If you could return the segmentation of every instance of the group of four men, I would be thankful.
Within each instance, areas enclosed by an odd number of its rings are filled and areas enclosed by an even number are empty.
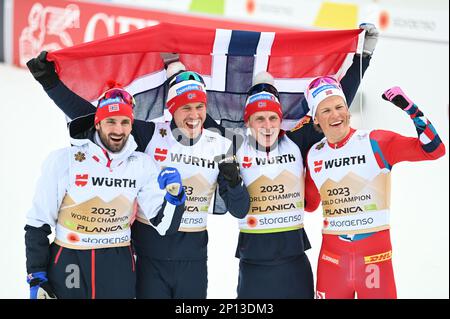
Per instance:
[[[52,64],[45,59],[45,53],[28,62],[29,69],[58,107],[73,120],[69,127],[72,146],[51,155],[47,161],[26,226],[27,268],[32,298],[40,296],[68,298],[207,298],[207,215],[217,186],[228,211],[239,220],[240,233],[236,256],[240,259],[237,295],[241,298],[314,298],[313,274],[305,251],[311,247],[303,226],[304,210],[314,211],[322,199],[324,211],[324,239],[319,262],[317,298],[351,298],[356,291],[359,297],[396,297],[389,252],[388,211],[386,181],[392,165],[400,161],[438,158],[445,150],[432,126],[400,89],[392,89],[383,96],[409,113],[417,128],[419,139],[413,139],[382,131],[367,132],[350,129],[348,108],[356,93],[360,79],[360,62],[365,73],[375,46],[377,31],[373,26],[368,26],[362,60],[358,55],[340,83],[333,78],[321,77],[311,82],[304,94],[314,120],[293,131],[280,130],[283,114],[278,92],[269,73],[259,74],[248,92],[243,119],[250,133],[237,139],[207,115],[207,99],[205,83],[198,73],[186,71],[180,62],[169,64],[167,107],[173,118],[171,122],[155,123],[133,119],[134,98],[120,87],[113,87],[101,97],[97,108],[68,89],[59,79]],[[361,287],[366,275],[362,265],[366,262],[382,266],[383,284],[376,287]],[[50,246],[47,238],[51,227],[56,227],[56,239]],[[346,273],[356,265],[361,268],[350,280]],[[358,252],[357,259],[347,257],[355,248]],[[349,210],[349,205],[358,209],[341,215],[337,212]],[[79,272],[70,271],[74,265],[80,268]]]

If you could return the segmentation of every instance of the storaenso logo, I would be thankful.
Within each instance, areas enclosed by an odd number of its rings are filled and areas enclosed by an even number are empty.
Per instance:
[[[92,177],[92,182],[93,186],[100,186],[113,187],[136,188],[136,180],[126,179],[107,178],[103,177],[102,178],[96,177]]]
[[[215,169],[216,165],[215,161],[189,155],[170,153],[172,162],[183,163],[188,165],[192,165],[201,167],[206,168]]]
[[[337,221],[333,220],[329,221],[329,226],[334,227],[348,227],[363,226],[373,224],[374,221],[372,217],[368,218],[356,219],[351,220],[341,221]]]
[[[302,214],[297,214],[299,215],[290,216],[270,217],[260,217],[258,221],[259,225],[263,226],[266,225],[281,224],[285,224],[295,222],[303,223]]]
[[[187,217],[186,218],[182,218],[182,219],[181,223],[187,225],[200,225],[204,223],[204,219],[201,217],[197,218],[193,218]]]
[[[333,211],[327,209],[326,212],[327,215],[337,215],[348,214],[352,214],[356,213],[363,212],[363,210],[361,207],[357,206],[353,207],[339,208],[333,210]]]
[[[276,156],[268,159],[266,158],[260,158],[256,157],[255,160],[257,165],[263,165],[270,164],[268,165],[275,164],[282,164],[295,162],[296,160],[295,156],[291,154],[286,154],[284,155]]]
[[[121,237],[111,238],[95,238],[87,237],[82,239],[83,242],[88,244],[92,244],[111,245],[125,243],[129,241],[130,241],[130,237],[127,235],[125,235]]]
[[[356,156],[348,157],[326,161],[325,162],[325,169],[329,169],[335,167],[336,167],[365,164],[366,160],[365,155],[360,155],[362,156]]]
[[[258,206],[252,207],[252,213],[261,213],[277,211],[282,211],[293,210],[297,209],[294,203],[288,203],[284,204],[280,204],[263,207],[256,207]]]

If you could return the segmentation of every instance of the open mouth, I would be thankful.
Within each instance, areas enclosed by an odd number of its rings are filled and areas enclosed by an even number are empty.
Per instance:
[[[191,130],[193,130],[200,127],[201,125],[201,120],[192,120],[190,121],[186,121],[185,123],[187,128]]]
[[[121,137],[115,136],[110,136],[110,140],[115,143],[119,143],[123,141],[124,136],[119,136]]]
[[[331,127],[338,127],[343,124],[343,123],[342,119],[341,121],[337,121],[330,124]]]
[[[272,141],[276,133],[275,131],[267,131],[269,132],[265,131],[267,132],[260,132],[260,134],[259,134],[261,138],[267,142],[268,142]]]

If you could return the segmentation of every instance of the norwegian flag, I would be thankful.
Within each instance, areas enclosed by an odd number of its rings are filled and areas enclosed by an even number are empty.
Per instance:
[[[331,75],[342,78],[350,65],[357,48],[360,30],[279,32],[259,32],[202,28],[162,23],[158,25],[48,53],[47,59],[55,62],[58,74],[63,82],[72,90],[89,101],[95,102],[106,88],[108,81],[114,80],[122,85],[136,97],[135,117],[142,120],[150,120],[160,117],[164,114],[166,91],[165,83],[166,74],[160,53],[178,53],[188,70],[196,71],[204,77],[208,93],[208,113],[215,119],[233,123],[242,121],[247,89],[251,87],[253,76],[262,71],[269,71],[275,77],[275,85],[279,91],[285,119],[298,120],[307,114],[308,108],[304,100],[303,93],[307,84],[312,78],[322,75]]]

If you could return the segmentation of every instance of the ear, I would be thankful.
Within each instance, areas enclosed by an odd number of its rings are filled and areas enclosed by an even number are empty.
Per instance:
[[[100,122],[96,124],[95,125],[95,129],[98,131],[100,128]]]
[[[314,124],[318,125],[319,123],[319,122],[317,118],[318,117],[314,117],[313,122]]]

